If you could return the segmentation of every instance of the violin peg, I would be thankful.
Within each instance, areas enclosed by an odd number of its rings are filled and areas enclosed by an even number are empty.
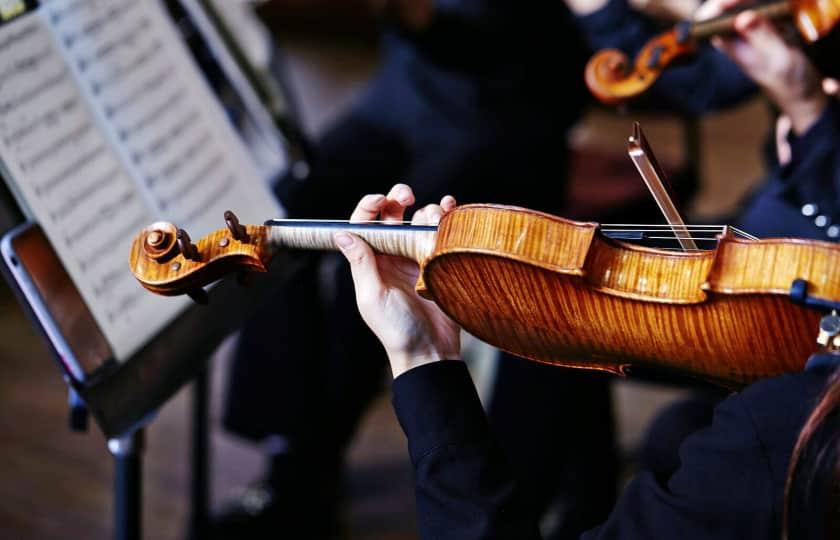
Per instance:
[[[238,217],[231,211],[229,210],[224,213],[224,218],[229,231],[234,239],[243,242],[248,242],[248,236],[246,228],[240,224]]]
[[[176,238],[177,229],[173,224],[164,222],[157,222],[143,230],[141,234],[143,251],[147,257],[160,263],[164,263],[177,255],[178,250],[178,246]]]
[[[209,296],[207,292],[203,288],[199,288],[188,291],[187,294],[192,300],[198,304],[203,305],[209,305]]]
[[[191,241],[189,234],[183,229],[178,229],[176,235],[178,245],[181,253],[187,260],[200,261],[200,255],[196,246]]]

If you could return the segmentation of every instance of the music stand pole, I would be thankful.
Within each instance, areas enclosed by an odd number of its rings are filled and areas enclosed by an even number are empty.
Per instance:
[[[108,448],[114,458],[114,540],[140,540],[142,520],[141,508],[142,496],[142,463],[141,458],[144,442],[144,434],[143,429],[139,428],[121,437],[108,440]]]
[[[209,388],[209,370],[210,362],[208,366],[200,371],[194,379],[192,393],[193,397],[192,414],[192,460],[191,504],[189,536],[190,540],[198,540],[205,537],[207,532],[209,512],[209,500],[210,494],[208,477],[209,465],[209,420],[208,416]]]

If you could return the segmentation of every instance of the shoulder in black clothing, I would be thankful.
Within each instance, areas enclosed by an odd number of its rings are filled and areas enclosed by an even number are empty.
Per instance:
[[[653,538],[708,539],[780,539],[781,513],[786,469],[797,435],[832,369],[824,367],[805,372],[761,381],[724,400],[716,410],[712,426],[689,437],[680,450],[681,466],[667,482],[644,472],[628,485],[607,522],[584,535],[585,540],[613,538],[648,540]],[[416,474],[418,514],[424,538],[463,540],[507,537],[538,538],[535,517],[519,504],[518,490],[505,461],[489,433],[477,395],[464,365],[456,362],[442,362],[415,368],[395,380],[393,398],[398,417],[406,433]],[[504,536],[514,530],[517,536]]]

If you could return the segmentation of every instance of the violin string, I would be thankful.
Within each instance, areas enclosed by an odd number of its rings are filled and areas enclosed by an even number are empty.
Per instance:
[[[324,219],[284,219],[271,220],[276,222],[293,223],[297,222],[304,223],[336,223],[359,224],[411,224],[411,221],[394,221],[374,220],[356,221]],[[654,229],[663,229],[670,230],[672,226],[665,224],[602,224],[601,229],[612,228],[624,228],[641,229],[645,228]],[[727,226],[721,225],[686,225],[685,229],[705,229],[722,231]]]
[[[275,219],[270,221],[282,223],[303,223],[301,224],[318,223],[335,224],[342,223],[350,225],[378,224],[397,225],[411,225],[412,221],[396,221],[374,220],[357,221],[324,219],[301,219],[297,218],[293,219],[288,219],[285,218],[281,219]]]
[[[618,224],[604,224],[599,229],[604,233],[616,232],[665,233],[672,233],[667,237],[657,237],[649,236],[650,239],[681,239],[704,240],[715,240],[715,237],[704,238],[698,234],[703,233],[714,235],[723,233],[727,226],[723,225],[686,225],[675,231],[669,224],[635,224],[622,223]],[[412,221],[397,221],[371,220],[352,222],[347,220],[311,219],[278,219],[277,222],[290,223],[327,223],[331,224],[342,223],[357,225],[369,224],[374,225],[412,225]],[[737,228],[729,226],[729,230],[736,236],[752,240],[759,239]],[[696,234],[683,234],[683,231]]]

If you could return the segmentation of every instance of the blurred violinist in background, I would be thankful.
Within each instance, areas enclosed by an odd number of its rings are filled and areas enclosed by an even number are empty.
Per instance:
[[[278,195],[291,217],[346,218],[361,193],[385,190],[397,179],[413,184],[417,202],[435,201],[439,193],[453,192],[464,202],[500,201],[559,214],[566,200],[567,132],[580,116],[589,97],[579,75],[589,54],[563,2],[528,5],[515,1],[447,0],[376,1],[383,18],[380,67],[357,101],[312,147],[311,173],[303,180],[291,178],[279,183]],[[318,261],[311,260],[241,333],[228,391],[225,425],[232,431],[263,445],[268,461],[265,477],[246,490],[214,523],[218,537],[251,538],[306,531],[306,538],[332,538],[337,531],[344,453],[362,414],[383,386],[387,361],[381,346],[357,314],[349,271],[339,268],[325,288]],[[603,519],[614,501],[617,474],[610,394],[605,375],[565,372],[503,356],[496,373],[510,388],[529,387],[528,393],[497,391],[489,405],[492,424],[527,490],[535,520],[558,494],[569,502],[557,530],[574,535]],[[530,422],[524,411],[540,409],[553,416],[551,422]],[[575,433],[572,443],[558,433]],[[313,512],[321,517],[314,523],[308,518]]]
[[[840,71],[839,56],[828,53],[840,34],[838,26],[815,46],[804,47],[790,20],[771,21],[750,10],[735,18],[733,33],[712,38],[710,43],[699,45],[695,53],[677,64],[664,67],[659,77],[647,92],[635,99],[644,106],[653,106],[699,114],[735,105],[762,91],[776,117],[776,129],[768,137],[763,151],[768,174],[741,203],[738,214],[716,217],[715,222],[733,224],[759,237],[801,237],[836,242],[840,236],[840,142],[835,80],[827,77]],[[632,58],[662,32],[661,25],[633,9],[626,0],[566,0],[593,50],[618,49]],[[715,392],[702,392],[689,399],[672,404],[651,426],[640,453],[640,466],[665,478],[680,465],[675,450],[686,435],[711,423],[713,407],[723,397]],[[690,20],[705,21],[750,6],[753,2],[734,0],[710,0],[692,13]]]

